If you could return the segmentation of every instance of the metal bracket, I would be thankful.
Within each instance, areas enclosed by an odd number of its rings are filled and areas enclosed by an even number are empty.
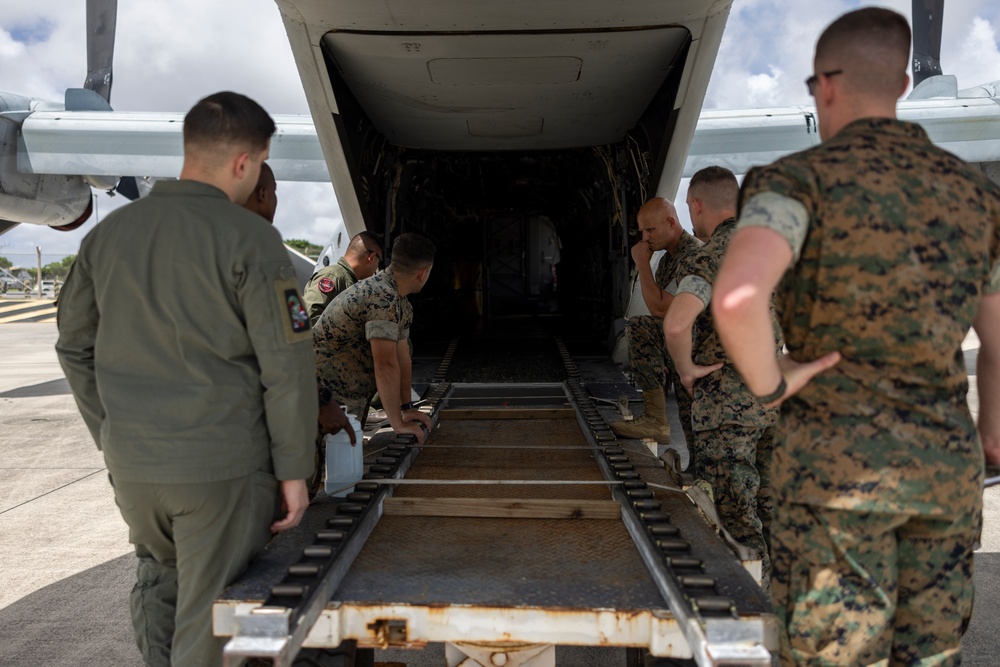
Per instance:
[[[487,644],[469,643],[455,643],[447,642],[445,646],[447,667],[555,667],[555,646],[551,645],[491,643]]]

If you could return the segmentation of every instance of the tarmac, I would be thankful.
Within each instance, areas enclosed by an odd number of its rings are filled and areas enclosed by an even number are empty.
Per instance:
[[[134,580],[134,561],[126,527],[115,506],[104,463],[80,417],[54,353],[56,326],[52,322],[0,324],[0,666],[142,665],[133,640],[128,608],[128,595]],[[996,619],[1000,618],[1000,488],[986,489],[982,545],[975,555],[976,605],[973,622],[963,641],[964,666],[991,667],[1000,663],[1000,636]],[[624,651],[557,652],[558,664],[571,666],[623,664]],[[443,652],[438,645],[423,652],[396,651],[377,654],[376,660],[408,665],[443,664]],[[973,373],[978,340],[973,334],[966,342],[966,359]],[[978,410],[975,391],[970,393],[970,406]]]

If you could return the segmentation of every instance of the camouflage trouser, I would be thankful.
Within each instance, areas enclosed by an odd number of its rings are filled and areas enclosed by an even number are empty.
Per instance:
[[[626,327],[626,335],[630,365],[640,389],[644,391],[659,388],[667,389],[667,372],[674,387],[680,420],[691,457],[688,470],[693,469],[695,440],[691,424],[691,410],[692,398],[683,388],[672,361],[667,352],[663,330],[663,320],[649,315],[629,317]]]
[[[923,667],[961,664],[961,639],[971,615],[973,592],[973,545],[978,536],[981,516],[933,517],[880,513],[862,513],[805,505],[779,502],[775,510],[772,547],[774,561],[771,590],[781,633],[782,665],[919,665]]]
[[[723,527],[741,544],[757,551],[761,555],[763,588],[767,589],[770,572],[769,540],[773,507],[771,483],[771,463],[774,441],[774,426],[763,429],[728,424],[716,429],[696,432],[697,457],[694,477],[708,481],[714,489],[715,502]]]

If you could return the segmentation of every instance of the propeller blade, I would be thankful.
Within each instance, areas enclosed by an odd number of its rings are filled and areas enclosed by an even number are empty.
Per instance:
[[[109,102],[112,83],[112,69],[116,26],[117,0],[87,0],[87,47],[88,75],[83,87],[93,91]]]
[[[140,195],[136,179],[136,177],[122,177],[115,189],[115,191],[132,201],[139,199]]]
[[[912,0],[913,50],[912,71],[914,88],[929,77],[942,74],[940,62],[940,54],[943,20],[943,12],[944,0]]]

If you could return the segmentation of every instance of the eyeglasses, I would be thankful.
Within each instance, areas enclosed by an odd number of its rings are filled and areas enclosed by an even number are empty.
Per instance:
[[[838,70],[823,72],[818,74],[814,74],[805,80],[805,84],[809,95],[814,97],[814,89],[815,85],[818,81],[820,76],[830,77],[843,73],[843,70],[838,69]]]

